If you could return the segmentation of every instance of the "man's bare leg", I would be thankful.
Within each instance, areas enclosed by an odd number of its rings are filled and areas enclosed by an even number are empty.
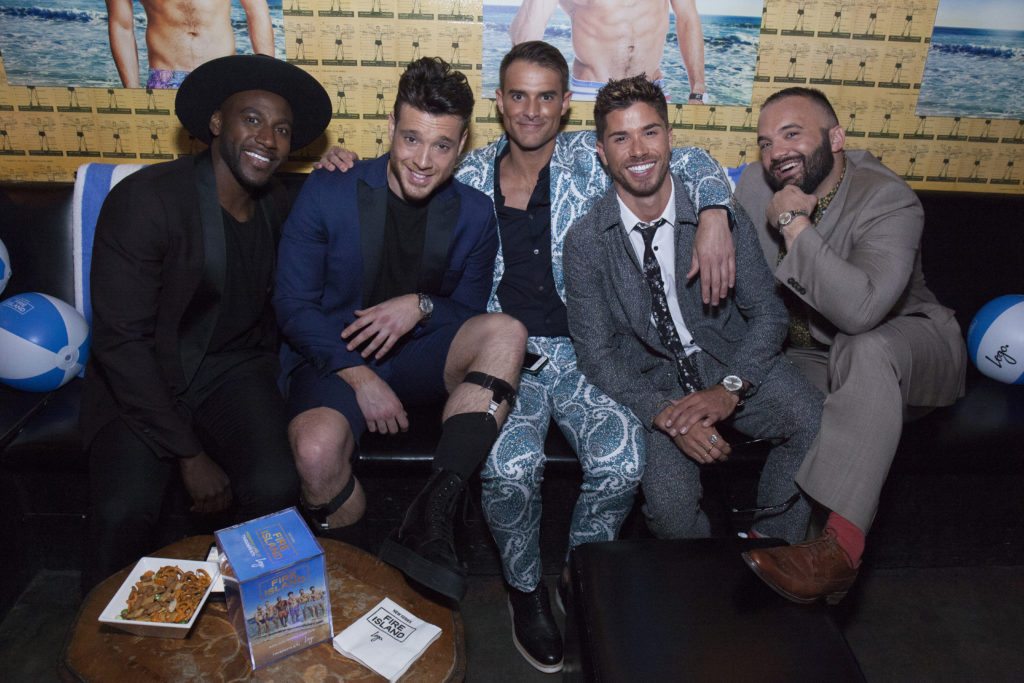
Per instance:
[[[442,419],[446,420],[455,414],[488,410],[492,392],[477,385],[464,383],[465,375],[472,370],[502,379],[514,387],[518,387],[527,334],[524,326],[512,317],[504,314],[487,314],[472,318],[464,324],[454,338],[447,357],[445,369],[445,382],[449,392]],[[509,413],[510,407],[507,402],[502,402],[493,414],[499,428]]]
[[[351,459],[355,443],[348,421],[340,412],[328,407],[318,407],[300,413],[289,423],[289,438],[300,478],[303,503],[316,519],[326,524],[326,529],[321,523],[319,531],[348,527],[357,523],[365,513],[366,501],[364,491],[352,474]],[[342,496],[351,483],[351,490],[346,496]]]
[[[445,381],[450,393],[443,415],[442,435],[435,453],[432,476],[407,510],[401,527],[385,541],[380,557],[418,582],[454,600],[461,600],[465,592],[465,573],[454,550],[453,525],[458,498],[467,480],[488,455],[514,399],[527,338],[525,326],[505,314],[488,314],[470,319],[461,328],[451,344],[445,366]]]

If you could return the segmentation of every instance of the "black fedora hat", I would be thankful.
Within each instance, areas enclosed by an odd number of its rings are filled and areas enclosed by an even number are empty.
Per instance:
[[[330,120],[332,111],[329,95],[316,79],[298,67],[266,55],[233,55],[214,59],[200,65],[186,77],[178,90],[175,101],[176,114],[183,125],[194,137],[208,144],[213,140],[209,127],[211,116],[228,97],[239,92],[254,90],[268,91],[279,95],[289,103],[293,113],[292,149],[298,149],[309,144],[321,134]]]

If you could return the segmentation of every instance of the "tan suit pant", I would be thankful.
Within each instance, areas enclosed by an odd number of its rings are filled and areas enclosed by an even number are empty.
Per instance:
[[[877,509],[880,493],[899,443],[903,422],[924,412],[921,408],[951,404],[961,391],[963,358],[956,358],[946,334],[928,318],[905,316],[892,319],[868,332],[855,335],[837,334],[829,351],[787,349],[786,355],[812,383],[826,393],[819,435],[811,447],[796,477],[797,484],[813,499],[852,522],[865,533],[869,530]],[[927,396],[922,396],[914,387],[927,387]]]

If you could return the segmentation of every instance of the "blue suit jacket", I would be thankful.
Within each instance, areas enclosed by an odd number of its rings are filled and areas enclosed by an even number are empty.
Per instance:
[[[364,308],[380,267],[386,216],[388,154],[377,159],[359,163],[346,174],[314,171],[305,183],[282,231],[273,304],[286,343],[282,350],[282,369],[287,374],[306,359],[323,375],[364,363],[358,352],[348,352],[340,331],[356,319],[354,310]],[[436,192],[430,203],[418,290],[431,295],[435,311],[426,325],[418,325],[410,334],[416,336],[444,324],[462,321],[485,311],[491,285],[498,240],[492,201],[483,194],[452,179]]]

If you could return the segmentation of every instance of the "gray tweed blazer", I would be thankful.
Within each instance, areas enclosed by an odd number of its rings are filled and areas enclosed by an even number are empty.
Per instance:
[[[651,319],[652,299],[643,272],[624,230],[614,187],[609,189],[593,208],[568,230],[563,254],[569,321],[580,368],[590,381],[633,411],[648,428],[667,401],[685,395],[678,383],[673,356],[664,346]],[[774,278],[766,263],[753,226],[747,214],[738,208],[733,229],[737,265],[736,287],[730,297],[716,308],[702,304],[699,279],[686,282],[698,217],[678,178],[674,177],[676,207],[676,277],[680,308],[687,325],[699,347],[728,369],[722,376],[703,378],[707,385],[720,381],[725,374],[735,374],[758,386],[779,356],[788,325],[787,310],[775,291]]]

